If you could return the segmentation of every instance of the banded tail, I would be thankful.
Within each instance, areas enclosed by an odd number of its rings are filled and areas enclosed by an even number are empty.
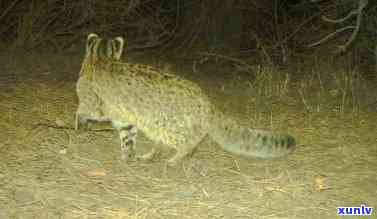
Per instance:
[[[216,113],[216,122],[212,122],[209,134],[213,140],[217,142],[224,150],[239,155],[249,157],[270,158],[281,157],[291,153],[295,149],[296,141],[291,135],[255,129],[251,129],[240,125],[235,121],[225,116],[226,115]]]

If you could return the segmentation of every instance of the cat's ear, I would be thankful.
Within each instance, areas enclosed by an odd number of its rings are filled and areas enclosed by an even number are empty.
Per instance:
[[[121,56],[123,52],[124,46],[124,38],[122,37],[116,37],[115,39],[114,37],[113,43],[114,41],[113,48],[114,48],[113,51],[113,58],[116,60],[120,60]]]

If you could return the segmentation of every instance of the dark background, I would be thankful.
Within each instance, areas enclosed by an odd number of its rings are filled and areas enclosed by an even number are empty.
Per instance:
[[[377,1],[369,1],[368,5],[360,12],[360,28],[356,31],[353,27],[357,26],[357,14],[353,15],[349,18],[339,23],[330,22],[323,18],[334,19],[340,19],[345,17],[352,11],[357,10],[360,1],[354,0],[329,0],[324,1],[296,0],[273,0],[269,1],[261,0],[208,0],[204,1],[196,0],[187,1],[175,0],[133,0],[123,1],[119,0],[101,1],[85,0],[81,1],[45,0],[2,0],[0,4],[0,35],[1,43],[5,47],[30,50],[38,49],[52,51],[63,51],[82,42],[88,33],[95,32],[104,36],[126,36],[128,44],[127,51],[150,52],[161,52],[165,54],[178,55],[193,54],[199,51],[210,51],[234,57],[252,58],[253,62],[259,63],[266,62],[270,64],[279,65],[299,62],[315,56],[324,58],[333,57],[351,56],[352,63],[365,68],[366,73],[374,72],[376,38],[377,32]],[[340,32],[318,45],[311,45],[336,31]],[[351,44],[342,50],[338,48],[351,40]],[[356,37],[351,37],[354,31]]]
[[[362,205],[377,208],[377,137],[377,91],[376,70],[377,0],[371,0],[362,11],[356,9],[367,0],[304,0],[300,1],[276,0],[185,0],[96,0],[65,1],[61,0],[0,0],[0,219],[58,218],[165,219],[214,219],[300,219],[337,218],[337,207],[357,207]],[[218,110],[245,127],[289,134],[297,139],[296,151],[281,159],[253,159],[227,153],[208,137],[203,139],[196,152],[175,169],[166,167],[166,162],[176,151],[167,150],[150,162],[124,162],[120,160],[119,135],[107,124],[94,124],[87,130],[74,130],[75,116],[78,106],[76,87],[84,55],[87,36],[93,31],[102,37],[124,36],[126,43],[122,61],[151,66],[161,73],[170,73],[193,82],[199,86]],[[143,154],[157,144],[141,132],[137,140],[137,152]],[[149,99],[142,92],[134,98]]]

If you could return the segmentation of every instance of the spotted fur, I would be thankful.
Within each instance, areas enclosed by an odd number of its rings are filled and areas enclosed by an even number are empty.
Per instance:
[[[254,129],[242,126],[219,111],[211,102],[208,97],[198,85],[188,80],[161,69],[157,69],[147,65],[135,64],[120,61],[120,55],[123,49],[123,42],[119,48],[106,42],[95,34],[89,34],[87,42],[86,54],[83,61],[78,84],[77,94],[79,98],[79,108],[77,114],[81,115],[85,112],[85,118],[111,121],[114,127],[118,130],[121,142],[122,158],[127,159],[135,155],[137,129],[142,131],[148,138],[157,143],[175,149],[177,153],[167,162],[171,165],[175,165],[194,150],[202,139],[208,135],[225,150],[242,156],[268,158],[275,157],[280,157],[288,154],[294,150],[296,144],[294,138],[290,135]],[[142,157],[148,159],[152,158],[159,150],[155,146],[150,152]],[[103,59],[100,53],[98,47],[108,51]],[[123,38],[119,37],[107,42],[123,41]],[[84,122],[78,118],[77,124]]]

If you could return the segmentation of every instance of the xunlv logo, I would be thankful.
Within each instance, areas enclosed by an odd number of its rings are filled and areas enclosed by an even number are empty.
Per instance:
[[[339,207],[337,208],[338,210],[337,214],[340,216],[371,216],[373,212],[373,207],[367,207],[366,205],[362,205],[359,207]]]

